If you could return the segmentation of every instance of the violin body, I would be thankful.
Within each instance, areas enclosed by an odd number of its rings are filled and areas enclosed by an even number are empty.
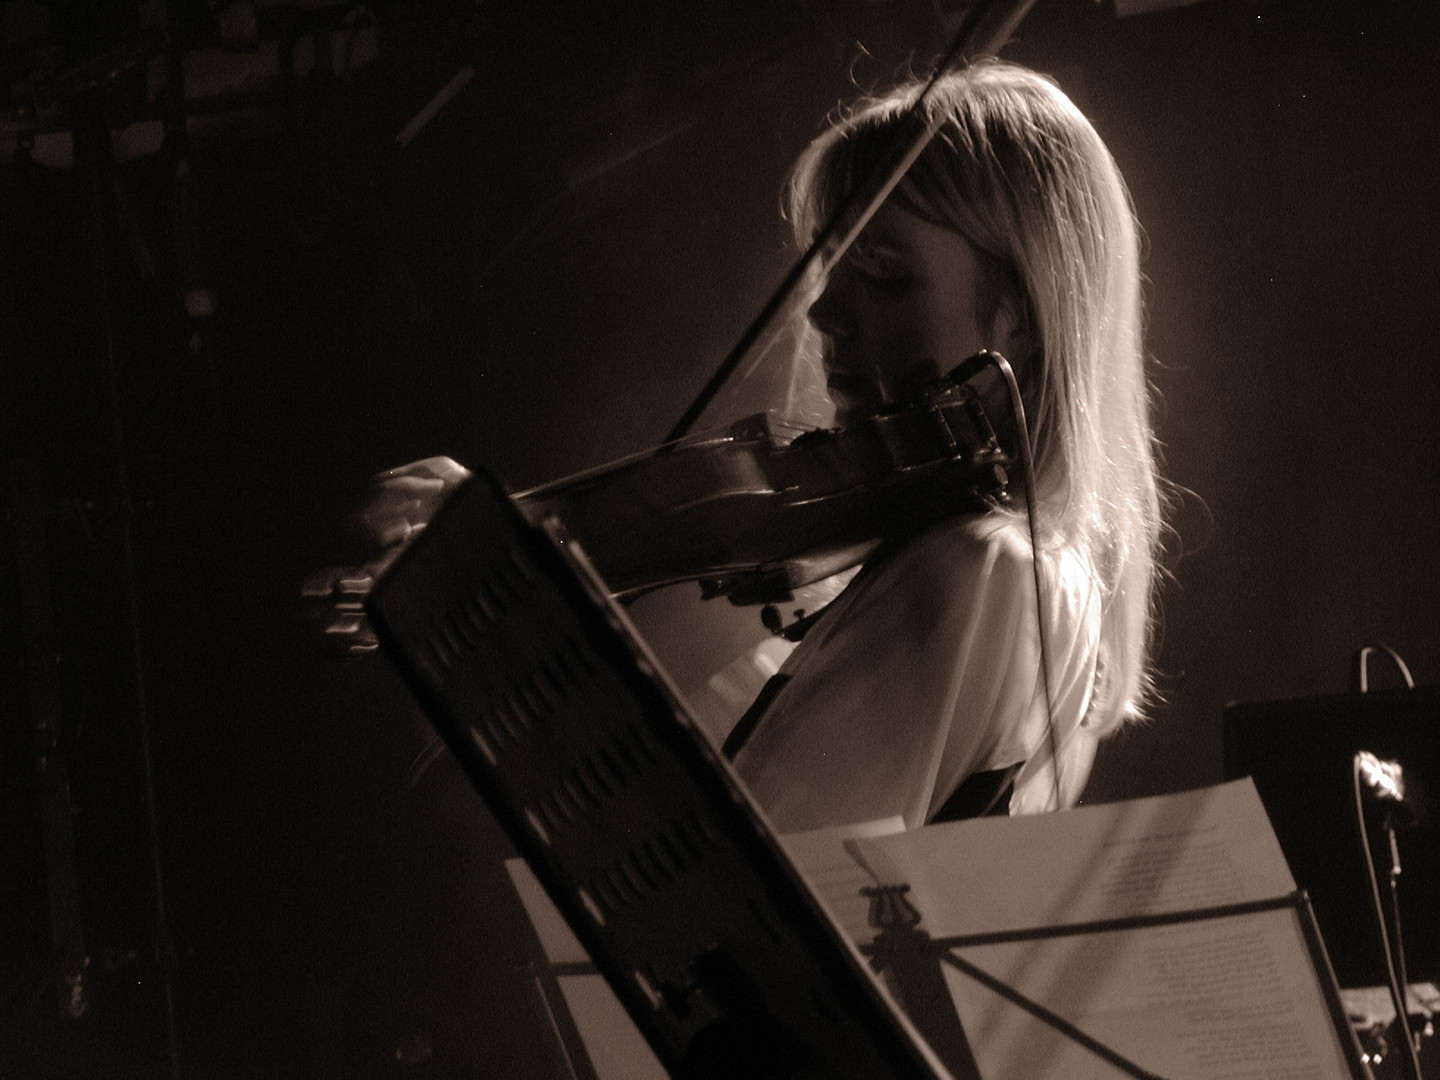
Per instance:
[[[686,580],[700,581],[707,597],[725,595],[737,604],[780,602],[789,599],[793,589],[860,564],[880,546],[949,516],[984,511],[1007,501],[1007,471],[1011,462],[973,384],[999,356],[979,353],[910,403],[890,408],[843,429],[809,432],[787,442],[777,437],[764,413],[742,420],[720,435],[674,444],[645,457],[616,464],[512,496],[531,523],[547,522],[567,542],[576,542],[618,597]]]
[[[1009,366],[999,354],[981,352],[907,404],[891,407],[845,429],[811,431],[787,441],[777,436],[764,413],[742,420],[720,435],[696,437],[510,497],[528,521],[581,550],[616,597],[625,601],[657,587],[697,580],[706,599],[724,595],[735,604],[775,604],[791,600],[793,590],[861,565],[880,548],[948,517],[985,511],[1009,502],[1008,475],[1020,427],[990,421],[1013,413],[986,405],[1018,394]],[[377,648],[362,606],[376,580],[409,543],[425,543],[423,531],[413,542],[407,537],[365,567],[330,567],[309,576],[301,590],[314,617],[325,624],[326,651],[338,656],[360,656]]]

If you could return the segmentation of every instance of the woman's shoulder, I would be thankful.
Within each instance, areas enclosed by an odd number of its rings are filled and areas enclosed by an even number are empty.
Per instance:
[[[983,567],[1002,574],[1030,566],[1032,548],[1024,520],[1007,513],[991,512],[958,516],[930,526],[898,546],[889,556],[894,563],[912,572],[932,568],[943,576],[952,576],[948,572],[962,566]]]
[[[927,528],[893,551],[877,574],[916,598],[925,597],[933,604],[1010,598],[1019,603],[1031,603],[1035,587],[1033,551],[1028,525],[1023,515],[993,511],[986,514],[960,516]],[[1075,545],[1059,542],[1041,544],[1040,571],[1048,593],[1064,597],[1063,607],[1073,617],[1085,618],[1098,598],[1098,583],[1085,552]]]
[[[904,625],[919,627],[944,625],[979,605],[988,607],[1000,602],[1023,605],[1033,593],[1030,565],[1030,546],[1024,529],[989,514],[958,516],[933,525],[892,546],[865,566],[837,602],[849,620],[891,618]]]

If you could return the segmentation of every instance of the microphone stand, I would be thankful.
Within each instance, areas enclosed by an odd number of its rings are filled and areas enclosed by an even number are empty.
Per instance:
[[[1402,1059],[1406,1080],[1423,1080],[1415,1038],[1409,1023],[1408,994],[1409,989],[1404,954],[1398,897],[1399,880],[1402,870],[1397,839],[1397,816],[1400,807],[1405,805],[1403,775],[1397,763],[1381,761],[1369,752],[1361,751],[1355,755],[1353,768],[1357,822],[1374,905],[1374,910],[1392,999],[1396,1012],[1396,1033],[1404,1044]],[[1370,789],[1376,800],[1386,804],[1383,820],[1390,856],[1389,882],[1390,916],[1388,920],[1380,892],[1362,796],[1362,785]]]

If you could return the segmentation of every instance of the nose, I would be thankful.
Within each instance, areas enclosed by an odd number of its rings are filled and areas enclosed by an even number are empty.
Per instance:
[[[822,333],[832,338],[842,338],[850,336],[853,331],[853,323],[848,306],[844,301],[841,286],[837,275],[832,275],[819,296],[808,309],[807,316],[812,325]]]

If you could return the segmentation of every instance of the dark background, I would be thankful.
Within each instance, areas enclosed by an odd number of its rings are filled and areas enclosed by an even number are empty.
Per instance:
[[[284,78],[261,46],[221,48],[221,18],[203,3],[169,4],[170,58],[185,57],[191,103],[179,104],[161,52],[103,66],[94,89],[55,79],[90,57],[112,58],[161,4],[8,3],[0,287],[0,427],[8,483],[3,557],[4,964],[0,973],[0,1071],[19,1076],[551,1076],[545,1031],[517,987],[530,944],[499,862],[509,848],[448,759],[424,767],[429,731],[382,659],[328,663],[297,595],[304,576],[350,555],[342,522],[370,473],[443,452],[523,488],[658,442],[794,259],[776,209],[785,167],[836,101],[939,54],[962,8],[899,0],[692,5],[541,3],[258,5],[258,40],[327,36],[324,69]],[[1357,647],[1383,640],[1433,683],[1437,651],[1437,218],[1440,41],[1433,6],[1393,0],[1214,0],[1120,18],[1109,4],[1040,0],[1003,54],[1052,74],[1096,124],[1128,176],[1147,239],[1150,339],[1166,473],[1177,486],[1153,720],[1107,745],[1087,798],[1097,801],[1177,790],[1221,778],[1220,711],[1227,702],[1341,691]],[[91,1002],[84,1018],[59,1018],[33,784],[36,689],[57,673],[58,716],[51,733],[68,769]],[[753,629],[753,615],[704,608],[686,591],[636,609],[684,683]],[[167,119],[170,139],[117,165],[84,133]],[[472,67],[472,81],[403,149],[395,136],[458,71]],[[155,918],[156,865],[167,904],[176,1041],[167,1041],[163,952]],[[49,591],[55,630],[37,650],[25,585]],[[765,396],[756,377],[725,401],[729,413]],[[42,558],[18,539],[26,520],[44,525]],[[218,91],[217,73],[251,62],[255,75]],[[184,298],[209,292],[214,314],[187,314]]]

